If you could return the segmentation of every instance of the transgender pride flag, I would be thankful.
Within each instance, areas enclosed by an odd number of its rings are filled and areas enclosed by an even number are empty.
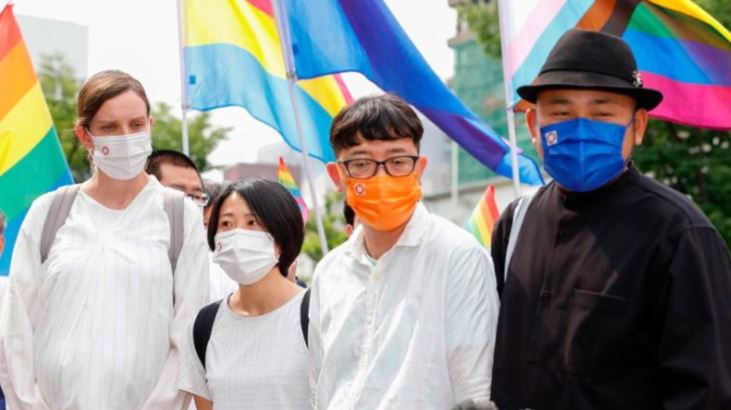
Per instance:
[[[634,52],[645,87],[657,89],[663,93],[665,100],[650,114],[657,118],[692,126],[717,129],[731,129],[731,32],[701,8],[689,0],[499,0],[502,27],[506,73],[511,83],[514,101],[520,101],[515,90],[522,85],[529,84],[535,79],[552,48],[564,32],[574,27],[605,32],[622,37]]]

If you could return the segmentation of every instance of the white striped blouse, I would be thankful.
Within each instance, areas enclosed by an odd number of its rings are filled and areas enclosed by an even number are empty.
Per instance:
[[[177,409],[183,407],[187,398],[176,389],[179,364],[178,346],[185,328],[208,298],[208,258],[200,208],[187,199],[184,209],[184,241],[174,276],[168,258],[170,224],[163,208],[163,186],[152,176],[149,182],[125,210],[114,210],[104,207],[82,191],[78,194],[65,224],[58,232],[46,263],[40,264],[39,247],[44,221],[53,196],[46,194],[34,202],[21,228],[14,251],[10,273],[10,281],[0,312],[0,381],[11,409]]]

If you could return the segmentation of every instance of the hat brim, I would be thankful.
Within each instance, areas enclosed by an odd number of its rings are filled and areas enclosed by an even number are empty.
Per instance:
[[[663,98],[663,94],[656,90],[632,86],[626,80],[616,77],[594,72],[559,70],[542,73],[532,84],[519,87],[516,91],[520,97],[529,102],[535,103],[540,92],[552,89],[595,89],[619,93],[633,97],[637,102],[639,108],[650,110],[659,105]]]

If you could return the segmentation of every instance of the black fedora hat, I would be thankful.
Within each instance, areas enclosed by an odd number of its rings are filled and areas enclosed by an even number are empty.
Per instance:
[[[653,109],[663,100],[662,94],[656,90],[644,88],[634,56],[628,45],[618,37],[600,32],[572,29],[563,35],[552,50],[533,84],[519,87],[517,91],[522,98],[534,104],[540,91],[559,88],[580,89],[597,89],[615,92],[631,96],[638,102],[638,108]]]

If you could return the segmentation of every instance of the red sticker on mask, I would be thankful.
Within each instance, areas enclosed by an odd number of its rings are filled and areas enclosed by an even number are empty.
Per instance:
[[[361,196],[365,194],[366,189],[364,184],[357,183],[354,187],[355,194],[358,196]]]
[[[108,147],[107,146],[103,146],[105,147],[102,147],[102,152],[104,156],[108,155],[110,151]]]

